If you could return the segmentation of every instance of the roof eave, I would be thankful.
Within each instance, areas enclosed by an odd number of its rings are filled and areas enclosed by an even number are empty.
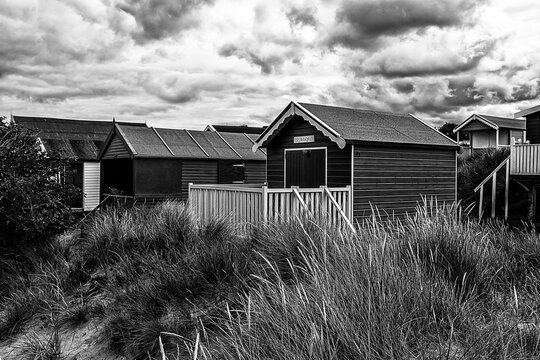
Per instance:
[[[347,144],[362,145],[371,145],[386,146],[399,147],[397,146],[406,147],[410,147],[433,148],[444,148],[449,149],[458,150],[462,147],[456,143],[455,145],[449,144],[448,145],[442,144],[437,144],[415,143],[394,142],[390,142],[359,140],[347,140]]]
[[[514,118],[524,117],[525,116],[538,112],[540,112],[540,105],[538,105],[527,109],[523,110],[514,114]]]
[[[410,116],[421,123],[427,127],[431,130],[435,131],[442,136],[452,143],[452,145],[449,144],[448,146],[452,146],[455,145],[459,147],[458,143],[454,140],[437,130],[435,129],[425,122],[411,113],[407,114]]]

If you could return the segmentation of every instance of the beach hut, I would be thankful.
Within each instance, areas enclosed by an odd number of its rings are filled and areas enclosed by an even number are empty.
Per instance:
[[[267,186],[241,189],[208,185],[198,185],[190,188],[190,202],[195,212],[204,218],[218,215],[224,211],[240,224],[250,224],[287,218],[305,211],[314,215],[324,214],[337,223],[352,227],[354,222],[370,217],[374,210],[383,217],[402,216],[407,213],[413,213],[423,197],[436,199],[441,203],[455,201],[457,192],[456,168],[458,144],[411,114],[401,114],[304,103],[290,102],[257,138],[253,146],[253,151],[265,150],[267,154]]]
[[[521,142],[525,141],[526,120],[520,119],[509,118],[487,115],[473,114],[454,128],[454,133],[457,133],[458,140],[468,138],[467,143],[464,143],[464,154],[470,154],[476,151],[484,151],[488,149],[497,149],[503,147],[510,147],[513,138],[517,142]]]
[[[169,129],[161,128],[117,125],[111,131],[99,156],[102,163],[103,181],[102,185],[103,193],[107,196],[127,197],[135,201],[154,201],[167,198],[175,198],[186,199],[189,183],[226,184],[263,184],[266,179],[266,157],[264,151],[260,150],[253,152],[252,147],[257,136],[253,134],[212,131],[198,131],[182,129]]]

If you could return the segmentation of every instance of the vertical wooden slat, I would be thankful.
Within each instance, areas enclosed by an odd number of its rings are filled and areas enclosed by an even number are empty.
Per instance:
[[[481,185],[480,190],[479,207],[479,219],[483,218],[482,217],[483,198],[483,195],[484,185]]]

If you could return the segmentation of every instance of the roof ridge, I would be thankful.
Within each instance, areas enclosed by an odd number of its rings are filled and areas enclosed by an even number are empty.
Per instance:
[[[370,112],[383,114],[387,114],[401,116],[407,117],[408,115],[409,114],[403,113],[393,112],[368,109],[364,109],[349,107],[341,106],[329,105],[319,104],[309,103],[305,103],[299,102],[300,105],[307,105],[325,107],[341,109],[346,110],[357,111]]]

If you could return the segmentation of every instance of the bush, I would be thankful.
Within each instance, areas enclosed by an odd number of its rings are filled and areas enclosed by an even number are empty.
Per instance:
[[[68,205],[72,199],[80,193],[74,186],[63,184],[57,180],[59,175],[69,168],[69,161],[60,158],[52,154],[45,154],[39,147],[35,134],[28,130],[16,125],[10,125],[0,122],[0,245],[12,247],[27,244],[33,245],[48,239],[53,235],[58,234],[69,227],[73,220],[73,215]]]

